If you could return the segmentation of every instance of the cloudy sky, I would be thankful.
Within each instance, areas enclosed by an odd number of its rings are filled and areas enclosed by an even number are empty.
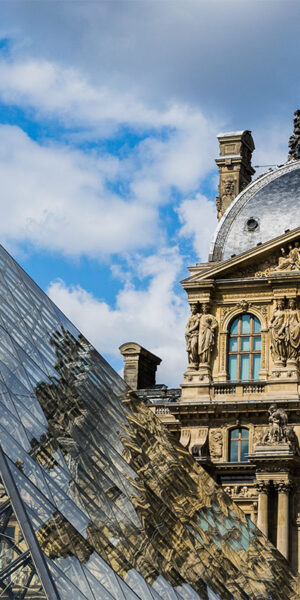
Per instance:
[[[158,373],[158,382],[176,386],[181,382],[186,363],[184,348],[184,328],[188,313],[186,297],[178,282],[188,275],[187,266],[207,258],[209,243],[216,225],[215,203],[217,176],[214,160],[218,152],[216,134],[221,130],[251,129],[256,143],[254,165],[278,164],[286,160],[293,111],[300,106],[299,54],[300,0],[0,0],[0,158],[1,204],[0,241],[119,372],[122,366],[117,347],[125,341],[137,341],[164,359]]]

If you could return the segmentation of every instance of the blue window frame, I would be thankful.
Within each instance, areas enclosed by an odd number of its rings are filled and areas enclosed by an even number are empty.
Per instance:
[[[246,428],[237,428],[229,431],[229,462],[247,462],[247,457],[249,449],[249,430]]]
[[[242,314],[235,318],[231,325],[229,333],[228,371],[230,380],[241,381],[258,380],[261,363],[261,325],[259,320],[252,314]]]

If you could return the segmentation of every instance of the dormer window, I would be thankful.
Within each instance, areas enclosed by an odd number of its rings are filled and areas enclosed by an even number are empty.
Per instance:
[[[235,318],[231,325],[229,333],[228,371],[230,380],[241,381],[258,380],[261,363],[261,326],[260,322],[254,315],[248,314],[242,314]]]

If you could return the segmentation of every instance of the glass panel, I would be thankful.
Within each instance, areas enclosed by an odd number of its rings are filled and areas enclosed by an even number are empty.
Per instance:
[[[238,462],[238,441],[231,441],[230,446],[230,462]]]
[[[241,355],[241,381],[245,381],[249,380],[250,377],[249,372],[249,368],[250,362],[249,355]]]
[[[261,350],[261,337],[259,336],[253,338],[253,350],[258,351],[256,350]]]
[[[247,438],[248,440],[249,434],[249,430],[244,428],[245,427],[242,427],[241,432],[242,438]]]
[[[237,378],[237,356],[235,355],[231,355],[233,356],[229,356],[229,379],[232,380],[236,380]]]
[[[246,315],[242,315],[242,333],[245,334],[250,333],[250,315],[248,314],[244,314]]]
[[[246,338],[241,338],[241,350],[244,351],[249,351],[250,349],[250,338],[248,337],[244,337]]]
[[[254,320],[254,333],[260,333],[261,331],[261,325],[259,320],[255,317],[253,318]]]
[[[237,334],[238,332],[238,324],[239,318],[236,318],[233,322],[230,329],[230,333],[233,334]]]
[[[229,343],[229,350],[230,352],[235,351],[237,351],[238,348],[237,347],[238,338],[236,337],[234,338],[230,338]]]
[[[236,438],[236,440],[239,436],[239,429],[233,429],[235,430],[231,430],[230,433],[230,439]]]
[[[255,355],[253,355],[253,378],[254,380],[258,380],[259,378],[259,373],[261,365],[261,355],[259,354]]]
[[[247,459],[246,454],[248,454],[248,441],[241,441],[241,462],[247,462]]]

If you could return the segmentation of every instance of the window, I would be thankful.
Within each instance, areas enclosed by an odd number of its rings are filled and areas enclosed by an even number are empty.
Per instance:
[[[243,314],[234,319],[230,328],[229,337],[228,370],[230,380],[241,381],[258,380],[261,362],[261,326],[260,322],[255,316],[248,314]]]
[[[238,428],[229,431],[229,462],[247,462],[247,457],[249,445],[249,433],[248,429],[244,428]]]

